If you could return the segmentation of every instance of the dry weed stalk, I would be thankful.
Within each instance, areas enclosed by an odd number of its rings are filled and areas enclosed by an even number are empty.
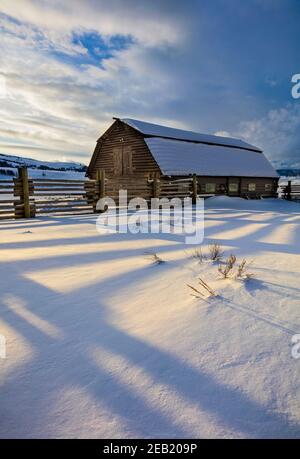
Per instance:
[[[205,295],[197,289],[194,287],[188,284],[186,284],[187,286],[195,292],[196,292],[196,294],[192,293],[191,296],[193,296],[197,298],[204,297]]]
[[[209,292],[210,296],[216,296],[215,292],[214,291],[207,283],[202,280],[204,279],[198,278],[199,280],[199,284],[205,289]]]
[[[206,295],[198,289],[188,284],[187,285],[189,288],[193,290],[196,294],[191,294],[191,295],[196,297],[197,298],[205,298],[209,297],[216,296],[216,294],[212,288],[205,282],[200,278],[198,278],[199,282],[198,282],[201,287],[207,292],[208,292],[208,296],[206,293]]]

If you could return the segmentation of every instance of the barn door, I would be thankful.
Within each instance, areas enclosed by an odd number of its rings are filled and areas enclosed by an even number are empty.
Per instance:
[[[128,175],[132,174],[132,154],[131,147],[127,146],[124,146],[123,148],[122,155],[123,171],[123,175]]]
[[[113,149],[113,165],[114,175],[118,176],[122,175],[122,146]]]
[[[127,146],[122,146],[114,148],[113,153],[113,159],[114,175],[119,176],[124,175],[128,175],[132,174],[132,154],[131,147]]]

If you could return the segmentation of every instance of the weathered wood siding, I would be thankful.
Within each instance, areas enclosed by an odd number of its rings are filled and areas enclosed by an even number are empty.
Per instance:
[[[241,196],[248,195],[257,195],[261,196],[268,197],[276,196],[277,192],[278,184],[278,179],[266,178],[241,178]],[[251,183],[256,183],[256,187],[255,191],[249,191],[249,184],[253,184]],[[267,185],[270,188],[266,188]]]
[[[278,183],[278,179],[266,178],[229,177],[209,176],[197,176],[198,190],[198,194],[203,195],[210,195],[214,194],[218,195],[241,196],[253,196],[257,195],[265,197],[274,197],[277,195]],[[207,191],[207,185],[215,183],[215,192]],[[187,176],[174,176],[169,179],[174,180],[183,179]],[[249,184],[255,183],[255,191],[249,191],[249,185]],[[231,184],[236,184],[235,190],[229,188]]]
[[[224,177],[198,177],[199,189],[199,193],[204,194],[210,194],[206,189],[206,184],[215,183],[216,185],[216,194],[225,194],[224,191],[225,189],[227,194],[230,196],[235,196],[258,195],[267,197],[271,197],[276,195],[277,191],[278,183],[277,179],[268,178],[264,178]],[[253,191],[249,190],[249,184],[255,184],[255,190]],[[235,189],[229,185],[235,185]]]
[[[97,169],[104,169],[107,177],[116,177],[127,176],[131,181],[136,176],[143,177],[150,176],[155,173],[160,175],[160,170],[149,150],[142,135],[129,126],[117,120],[113,124],[109,130],[98,140],[93,159],[88,171],[88,176],[95,179]]]

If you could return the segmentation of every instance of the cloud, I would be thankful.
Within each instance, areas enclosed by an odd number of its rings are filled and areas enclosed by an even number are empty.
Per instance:
[[[58,0],[45,1],[23,0],[16,2],[9,0],[1,0],[1,8],[2,12],[18,20],[29,24],[43,31],[53,42],[56,41],[60,46],[60,39],[75,31],[94,30],[107,37],[118,34],[123,35],[133,35],[141,42],[151,46],[163,43],[168,44],[175,43],[182,39],[183,29],[179,31],[180,21],[172,12],[174,8],[174,2],[153,0],[150,4],[146,2],[137,2],[133,0],[85,0],[69,0],[62,2]]]
[[[36,153],[45,158],[45,150],[51,150],[54,156],[64,149],[69,155],[82,153],[82,160],[87,161],[102,130],[106,129],[113,115],[127,114],[131,111],[141,114],[148,105],[170,99],[168,92],[169,76],[160,69],[155,47],[159,44],[160,48],[158,55],[162,57],[172,42],[176,43],[175,24],[171,26],[160,17],[159,12],[143,15],[132,4],[127,15],[120,2],[115,2],[116,8],[107,9],[108,2],[70,2],[62,4],[20,0],[17,7],[11,2],[2,1],[1,6],[3,14],[2,19],[0,51],[7,57],[1,62],[0,71],[6,90],[6,98],[0,108],[4,121],[0,128],[0,136],[6,139],[8,148],[11,152],[14,139],[23,140],[27,152],[29,142]],[[85,47],[80,41],[80,36],[97,33],[110,53],[109,56],[92,64],[88,55],[91,50]],[[122,34],[130,34],[133,30],[136,43],[130,43],[129,49],[120,47]],[[84,58],[80,63],[67,61],[66,56],[76,56]],[[74,44],[74,35],[78,38]]]
[[[62,52],[66,54],[74,55],[79,54],[86,54],[87,50],[82,45],[72,42],[72,36],[71,32],[62,31],[58,33],[48,28],[43,30],[29,23],[21,23],[8,16],[2,14],[1,19],[1,32],[5,35],[18,38],[22,40],[24,46],[38,48],[45,51],[54,50]]]
[[[89,59],[79,65],[73,65],[50,52],[55,46],[55,40],[61,32],[56,35],[37,28],[37,23],[40,18],[38,13],[32,15],[36,24],[17,24],[9,17],[3,18],[1,47],[7,58],[1,65],[2,78],[5,78],[7,96],[0,109],[4,122],[0,128],[0,136],[5,137],[7,141],[7,147],[11,152],[14,139],[23,140],[27,152],[29,142],[35,152],[45,158],[45,151],[51,150],[54,156],[64,149],[68,155],[82,153],[82,159],[86,161],[92,152],[96,140],[111,120],[112,115],[123,115],[133,112],[139,115],[150,106],[158,105],[173,98],[169,93],[170,79],[166,71],[160,68],[159,61],[169,51],[163,34],[160,40],[156,35],[155,42],[162,40],[160,51],[150,45],[154,38],[143,43],[138,42],[125,49],[119,47],[106,58],[99,60],[98,65],[91,65]],[[76,45],[74,48],[69,39],[57,45],[56,51],[61,53],[85,55],[89,50]],[[18,19],[27,18],[27,9],[20,8],[17,15]],[[111,48],[114,36],[104,38]],[[69,36],[64,29],[62,38]],[[115,31],[120,30],[115,24]],[[9,8],[9,13],[14,12]]]
[[[300,104],[292,103],[278,109],[270,110],[266,116],[257,120],[241,122],[237,135],[242,137],[256,144],[264,149],[265,153],[277,167],[290,166],[300,168]]]
[[[297,131],[298,107],[287,105],[290,98],[290,75],[300,70],[294,67],[297,54],[296,44],[287,37],[299,37],[299,12],[281,1],[264,3],[259,0],[252,0],[248,2],[216,0],[212,3],[194,0],[188,2],[119,0],[52,1],[40,0],[1,0],[0,54],[6,57],[0,61],[0,77],[7,96],[1,97],[0,114],[3,121],[0,127],[1,152],[6,148],[11,152],[24,146],[24,154],[46,159],[59,159],[62,154],[88,162],[97,138],[110,124],[112,116],[128,116],[204,132],[236,135],[265,148],[269,157],[277,163],[288,161],[295,165],[298,137]],[[278,49],[282,56],[278,60]]]

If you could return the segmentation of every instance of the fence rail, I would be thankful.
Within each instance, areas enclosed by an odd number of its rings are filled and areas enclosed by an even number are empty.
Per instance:
[[[288,185],[280,185],[281,193],[282,198],[291,201],[300,201],[300,183],[292,183],[292,181],[288,181]]]
[[[150,202],[151,198],[165,198],[169,199],[176,198],[182,199],[189,196],[195,204],[198,195],[204,196],[212,196],[207,193],[201,195],[201,187],[198,176],[194,175],[187,178],[173,179],[164,177],[149,179],[145,177],[135,177],[131,180],[125,177],[112,178],[106,178],[104,170],[99,170],[95,180],[91,180],[36,178],[29,178],[27,168],[20,168],[18,178],[0,180],[0,219],[11,218],[26,218],[56,213],[63,214],[83,214],[101,212],[97,207],[98,199],[107,197],[112,198],[119,206],[119,190],[127,190],[127,203],[131,198],[141,197]],[[282,188],[282,196],[287,199],[295,199],[300,200],[300,185],[293,185],[289,182],[288,186]]]
[[[188,178],[186,179],[182,179],[170,181],[166,180],[160,182],[160,197],[169,199],[176,198],[182,199],[186,197],[190,197],[195,199],[197,194],[197,183],[194,182],[193,178]]]
[[[14,197],[14,187],[15,187],[13,179],[9,180],[1,180],[0,183],[0,219],[14,218],[15,214],[15,205],[20,202],[19,199]]]
[[[74,214],[81,213],[89,213],[93,212],[93,205],[89,200],[87,195],[85,186],[86,182],[85,180],[72,180],[38,179],[33,179],[35,214],[38,215],[58,212],[59,213],[70,213]]]
[[[26,218],[56,213],[63,214],[82,214],[98,212],[96,206],[99,199],[106,197],[112,198],[119,206],[119,191],[123,189],[127,191],[127,203],[131,198],[141,197],[150,202],[151,198],[177,198],[192,197],[195,201],[197,193],[197,181],[193,178],[173,180],[155,178],[151,180],[145,177],[136,178],[130,183],[127,178],[106,178],[104,170],[99,170],[95,180],[79,180],[40,178],[29,178],[27,168],[20,168],[18,177],[10,180],[0,180],[0,218]]]

